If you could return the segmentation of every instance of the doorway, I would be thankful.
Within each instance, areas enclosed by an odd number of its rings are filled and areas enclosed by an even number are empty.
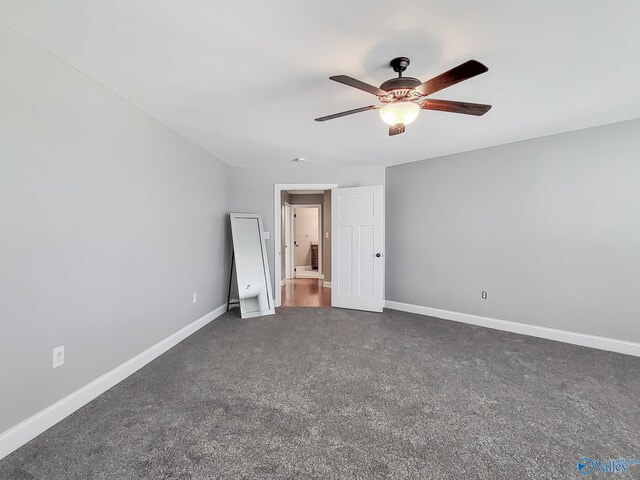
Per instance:
[[[286,266],[284,283],[281,287],[282,306],[326,307],[331,306],[331,296],[330,287],[325,285],[325,276],[323,270],[323,245],[329,246],[330,240],[330,225],[323,226],[325,195],[330,195],[330,191],[319,191],[319,193],[294,193],[288,192],[287,202],[283,199],[285,207],[285,236],[283,240],[283,248],[286,254],[285,265]],[[299,203],[305,201],[320,201],[324,203],[313,204]]]
[[[276,306],[303,306],[308,307],[331,306],[331,190],[335,185],[276,185],[276,200],[278,200],[276,223],[280,219],[280,227],[276,226],[275,233],[281,235],[276,241],[276,258],[280,257],[280,261],[275,262],[275,277],[280,280],[280,287],[276,292]]]
[[[274,184],[274,206],[275,240],[274,244],[275,307],[281,306],[286,295],[286,305],[316,306],[326,304],[322,299],[330,292],[329,306],[381,312],[384,304],[384,186],[380,185],[338,188],[336,184]],[[323,204],[322,242],[323,246],[322,278],[296,278],[292,273],[287,277],[287,257],[295,247],[284,231],[286,227],[285,213],[287,209],[286,202],[291,213],[294,204]],[[315,298],[313,302],[300,299],[311,295]],[[322,195],[318,201],[312,200],[311,195]],[[309,195],[300,202],[297,195]],[[307,292],[297,297],[295,292]],[[293,293],[284,288],[288,285]],[[299,282],[307,282],[299,287]],[[290,266],[296,262],[290,260]]]

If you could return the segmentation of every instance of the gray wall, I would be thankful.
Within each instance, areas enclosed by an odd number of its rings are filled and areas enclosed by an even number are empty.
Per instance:
[[[388,168],[386,174],[386,232],[387,258],[386,299],[391,300],[637,342],[640,334],[640,120],[625,122]],[[488,300],[481,300],[482,290],[488,291]]]
[[[343,166],[339,167],[316,167],[309,164],[296,164],[292,162],[291,166],[276,168],[268,168],[250,167],[232,168],[230,172],[232,181],[231,210],[238,212],[260,213],[263,217],[265,230],[271,232],[271,239],[267,241],[270,273],[273,283],[274,271],[274,234],[274,184],[311,184],[336,183],[341,187],[372,185],[384,185],[385,179],[385,169],[380,167]]]
[[[318,204],[322,205],[324,201],[324,196],[321,192],[321,194],[290,194],[289,203],[293,205],[310,204]]]
[[[226,294],[227,254],[227,187],[230,168],[20,36],[0,24],[0,282],[0,433],[57,401],[224,303]],[[65,345],[66,365],[52,370],[52,348]],[[192,292],[198,293],[198,304],[192,305]]]

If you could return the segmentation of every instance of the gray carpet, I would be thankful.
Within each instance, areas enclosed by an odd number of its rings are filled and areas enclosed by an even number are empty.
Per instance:
[[[231,314],[221,317],[91,403],[0,462],[0,479],[242,479],[265,478],[450,479],[579,478],[576,464],[583,455],[597,459],[640,458],[640,358],[610,353],[394,311],[377,314],[322,308],[283,308],[270,318],[242,320]],[[624,478],[640,478],[640,465],[631,467]],[[618,474],[593,474],[589,478],[616,478]]]

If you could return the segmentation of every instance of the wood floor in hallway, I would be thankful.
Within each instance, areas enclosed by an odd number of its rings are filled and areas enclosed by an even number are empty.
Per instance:
[[[327,307],[331,306],[331,289],[323,286],[323,279],[298,278],[296,279],[288,279],[286,285],[282,287],[282,306],[315,307]]]

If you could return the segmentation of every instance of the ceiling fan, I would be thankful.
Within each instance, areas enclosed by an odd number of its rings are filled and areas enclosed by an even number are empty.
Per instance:
[[[371,105],[314,119],[320,122],[370,110],[380,110],[380,115],[383,121],[389,125],[389,136],[397,135],[405,132],[405,126],[415,120],[419,113],[420,109],[433,110],[479,116],[483,115],[490,109],[491,105],[423,98],[443,89],[488,71],[486,66],[475,60],[470,60],[423,83],[418,79],[410,77],[403,77],[403,73],[410,63],[409,58],[399,57],[391,60],[390,65],[394,71],[398,73],[398,77],[386,81],[378,87],[368,84],[346,75],[330,76],[331,80],[359,89],[377,96],[383,105]]]

